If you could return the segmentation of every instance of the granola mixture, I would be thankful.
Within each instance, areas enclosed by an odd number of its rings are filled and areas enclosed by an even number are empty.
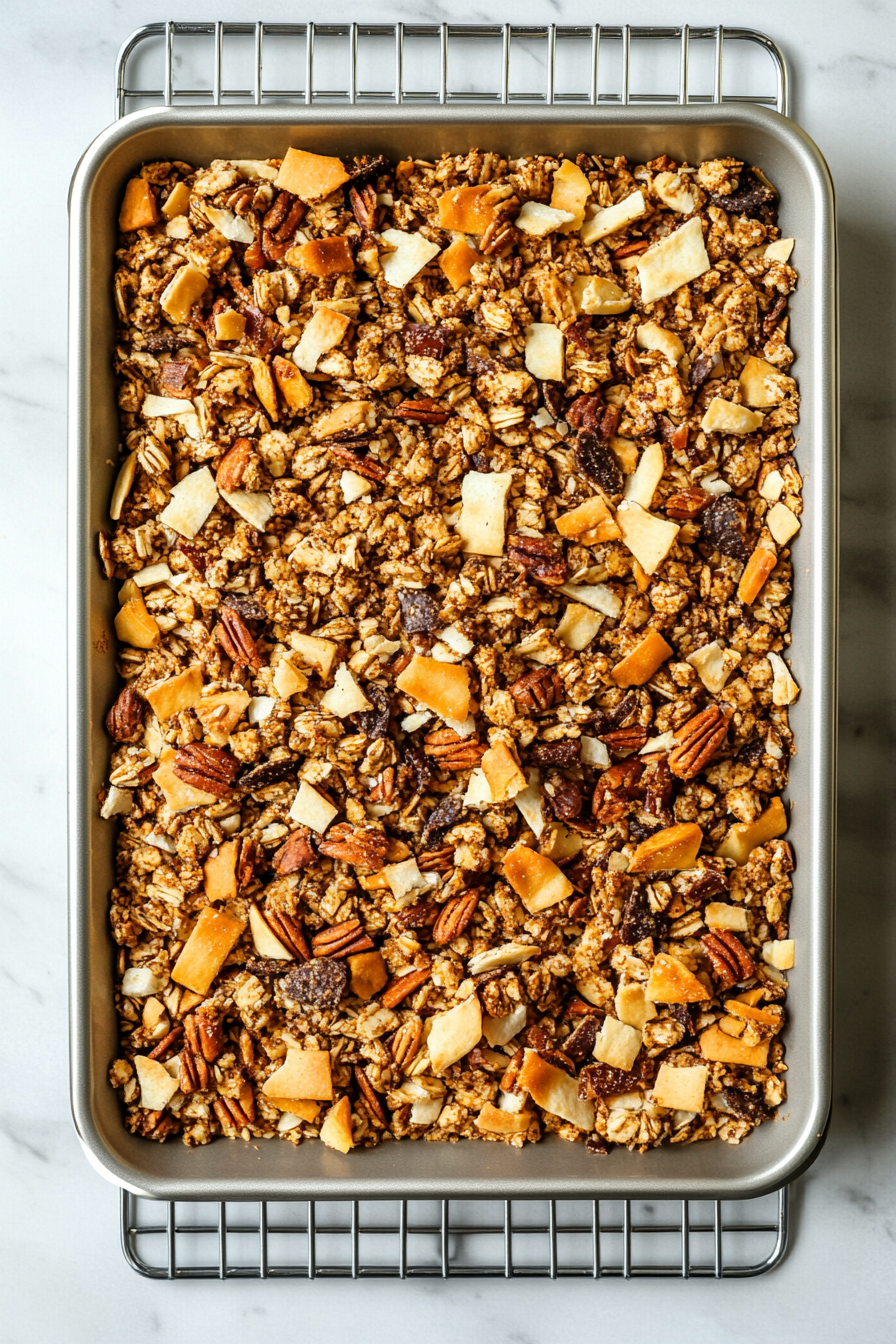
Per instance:
[[[115,289],[122,462],[99,552],[108,578],[121,586],[116,628],[124,687],[105,721],[114,746],[101,814],[119,819],[117,883],[111,899],[122,1051],[110,1070],[130,1130],[153,1139],[318,1138],[341,1151],[393,1139],[533,1141],[550,1131],[597,1152],[717,1138],[736,1144],[780,1106],[792,856],[781,799],[793,746],[786,707],[799,693],[785,662],[801,481],[792,452],[798,402],[787,339],[791,241],[776,228],[777,193],[759,169],[726,157],[690,167],[664,156],[644,165],[600,157],[510,159],[477,150],[436,161],[336,160],[292,149],[284,160],[147,164],[125,189]]]

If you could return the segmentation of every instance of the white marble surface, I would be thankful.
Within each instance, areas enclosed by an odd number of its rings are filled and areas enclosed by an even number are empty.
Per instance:
[[[667,21],[748,23],[777,37],[791,57],[795,76],[795,114],[828,156],[838,188],[842,271],[843,457],[841,798],[835,1098],[831,1134],[822,1157],[796,1188],[794,1245],[783,1268],[759,1282],[617,1283],[472,1282],[399,1284],[153,1284],[126,1269],[117,1244],[117,1193],[87,1167],[69,1120],[66,1048],[64,743],[63,728],[66,191],[77,157],[110,115],[113,60],[120,41],[137,24],[157,18],[322,17],[324,10],[238,0],[164,5],[118,0],[34,0],[5,10],[2,45],[5,181],[0,403],[3,427],[2,620],[7,738],[3,758],[0,977],[4,998],[0,1103],[0,1261],[5,1272],[0,1337],[5,1344],[201,1338],[232,1344],[289,1327],[330,1340],[475,1339],[542,1341],[577,1333],[639,1340],[747,1341],[759,1330],[787,1340],[840,1341],[850,1332],[872,1342],[893,1338],[896,1201],[892,1044],[895,838],[892,818],[896,713],[892,691],[893,511],[896,506],[893,376],[896,62],[895,0],[721,0],[661,6]],[[522,1],[493,7],[430,2],[393,5],[375,17],[527,22],[658,21],[657,5],[635,0],[594,10],[579,0]],[[331,17],[371,19],[370,5],[342,0]]]

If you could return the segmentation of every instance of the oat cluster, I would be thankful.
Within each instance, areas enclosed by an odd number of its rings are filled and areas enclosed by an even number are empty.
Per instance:
[[[111,910],[121,1048],[110,1072],[130,1130],[157,1140],[318,1138],[341,1151],[394,1139],[534,1141],[550,1131],[597,1152],[717,1138],[737,1144],[784,1100],[783,1002],[794,951],[787,929],[793,860],[782,799],[793,743],[786,709],[798,693],[787,663],[793,541],[803,505],[792,436],[799,409],[787,338],[792,240],[779,236],[776,191],[759,169],[726,157],[692,166],[669,159],[506,157],[476,150],[436,161],[338,160],[292,148],[283,160],[150,163],[125,188],[115,287],[121,460],[100,552],[107,579],[119,585],[118,664],[124,685],[105,722],[114,747],[101,813],[121,823]]]

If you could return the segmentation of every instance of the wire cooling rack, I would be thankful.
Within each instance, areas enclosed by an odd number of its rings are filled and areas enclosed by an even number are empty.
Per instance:
[[[441,1201],[322,1203],[159,1203],[122,1192],[121,1231],[124,1254],[132,1268],[151,1279],[374,1278],[542,1277],[547,1278],[739,1278],[759,1276],[777,1266],[786,1251],[788,1232],[788,1193],[786,1189],[762,1199],[738,1202],[706,1201]]]
[[[119,52],[116,73],[115,117],[143,107],[200,104],[516,103],[612,105],[752,102],[788,112],[788,70],[784,54],[768,37],[754,30],[722,27],[544,26],[423,24],[167,23],[147,24],[131,34]],[[549,1278],[752,1278],[774,1269],[786,1253],[789,1229],[787,1189],[762,1199],[745,1201],[414,1201],[395,1203],[162,1203],[121,1192],[121,1233],[124,1255],[133,1269],[151,1279],[544,1277]]]
[[[448,24],[183,23],[165,22],[141,26],[124,43],[117,61],[115,117],[144,106],[201,103],[391,103],[515,102],[608,105],[756,102],[788,114],[788,68],[783,52],[764,34],[744,28],[700,27],[454,25]]]

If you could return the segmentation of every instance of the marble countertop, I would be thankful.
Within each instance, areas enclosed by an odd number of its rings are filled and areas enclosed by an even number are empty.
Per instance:
[[[34,0],[6,11],[3,29],[6,182],[3,350],[0,372],[4,488],[0,491],[5,694],[11,712],[2,778],[0,983],[4,1001],[0,1103],[1,1261],[6,1272],[0,1340],[13,1344],[203,1338],[231,1344],[300,1323],[303,1334],[372,1344],[409,1338],[541,1341],[576,1333],[640,1340],[748,1341],[758,1329],[787,1340],[840,1341],[849,1331],[872,1342],[892,1338],[896,1228],[896,1080],[891,1062],[896,859],[893,751],[896,705],[892,691],[896,484],[893,379],[896,190],[892,151],[896,104],[896,0],[693,1],[661,10],[668,22],[751,24],[779,40],[793,64],[795,117],[817,141],[831,166],[837,189],[840,225],[843,431],[840,841],[834,1107],[830,1135],[820,1159],[795,1188],[793,1246],[783,1266],[760,1281],[669,1283],[423,1282],[404,1284],[148,1283],[126,1268],[118,1244],[118,1195],[83,1158],[69,1118],[66,1005],[64,662],[66,192],[77,157],[110,117],[114,54],[130,29],[157,18],[320,18],[322,10],[233,0],[160,6],[141,0]],[[427,0],[420,4],[393,3],[375,18],[531,22],[657,22],[657,5],[634,0],[595,12],[579,0],[526,1],[495,7]],[[369,5],[343,0],[332,17],[371,20]]]

